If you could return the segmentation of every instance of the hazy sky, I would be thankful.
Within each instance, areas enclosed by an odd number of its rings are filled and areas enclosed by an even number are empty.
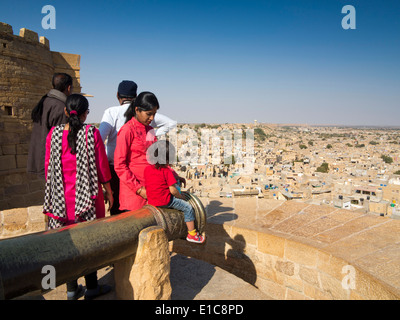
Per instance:
[[[92,94],[95,98],[89,98],[91,112],[88,121],[99,122],[105,109],[118,103],[116,96],[117,86],[121,80],[134,80],[139,85],[139,91],[153,91],[158,98],[161,106],[159,112],[183,123],[249,123],[255,121],[267,123],[280,123],[358,125],[400,125],[400,0],[272,0],[268,1],[236,0],[198,0],[64,1],[0,0],[0,21],[11,24],[16,35],[23,26],[49,39],[51,50],[72,53],[81,55],[81,84],[85,93]],[[56,10],[56,29],[43,30],[41,8],[51,4]],[[356,29],[343,30],[342,19],[347,15],[341,11],[345,5],[353,5],[356,11]]]

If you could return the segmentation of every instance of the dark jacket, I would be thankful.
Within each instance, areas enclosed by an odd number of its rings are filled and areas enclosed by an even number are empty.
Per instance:
[[[64,93],[54,89],[49,91],[49,92],[43,102],[43,112],[40,122],[34,122],[31,137],[28,156],[27,170],[29,173],[33,173],[43,178],[45,177],[45,152],[46,138],[51,128],[58,125],[67,123],[67,119],[64,110],[67,97]]]

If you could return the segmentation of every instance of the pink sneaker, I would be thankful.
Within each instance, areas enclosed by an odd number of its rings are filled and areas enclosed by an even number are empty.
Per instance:
[[[194,236],[192,236],[188,233],[186,240],[190,242],[198,243],[201,244],[205,241],[205,237],[201,235],[197,232],[198,233]]]

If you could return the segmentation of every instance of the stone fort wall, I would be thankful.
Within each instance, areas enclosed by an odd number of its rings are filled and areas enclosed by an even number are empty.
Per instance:
[[[14,35],[12,26],[0,21],[0,210],[25,207],[40,204],[43,200],[43,191],[44,183],[35,176],[26,172],[28,149],[32,127],[30,116],[32,110],[43,95],[47,93],[52,87],[51,82],[54,72],[65,72],[73,77],[74,93],[81,93],[80,78],[80,55],[50,51],[50,41],[44,37],[39,37],[36,32],[23,28],[20,31],[19,35]]]

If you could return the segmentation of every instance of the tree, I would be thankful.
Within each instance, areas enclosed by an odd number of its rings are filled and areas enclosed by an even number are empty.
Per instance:
[[[389,156],[383,155],[381,155],[381,157],[385,163],[389,164],[393,162],[393,158]]]
[[[267,137],[267,136],[263,129],[259,128],[255,128],[254,130],[254,134],[257,141],[265,141]]]
[[[327,173],[329,170],[329,164],[325,162],[323,162],[316,170],[316,172]]]

